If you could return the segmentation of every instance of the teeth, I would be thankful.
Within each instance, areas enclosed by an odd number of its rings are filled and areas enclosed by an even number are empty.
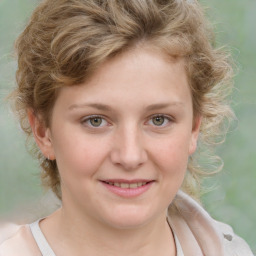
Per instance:
[[[110,185],[122,188],[126,188],[126,189],[128,188],[133,189],[143,186],[147,184],[147,182],[142,182],[134,183],[128,184],[130,183],[122,183],[114,182],[116,183],[110,182],[106,182]]]
[[[124,188],[129,188],[129,184],[125,183],[121,183],[120,185],[122,185],[119,187]]]
[[[130,184],[129,188],[137,188],[138,186],[138,184],[136,183],[132,183],[134,184]]]

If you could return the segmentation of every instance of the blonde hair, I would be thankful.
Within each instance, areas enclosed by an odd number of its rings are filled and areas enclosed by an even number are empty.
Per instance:
[[[232,68],[229,62],[229,56],[221,49],[215,48],[211,29],[204,16],[203,10],[197,1],[173,0],[44,0],[35,10],[27,26],[16,41],[18,64],[16,78],[18,86],[12,95],[15,99],[15,107],[19,117],[21,126],[29,139],[33,135],[27,117],[27,109],[33,109],[35,115],[41,115],[46,126],[50,125],[52,108],[58,95],[59,87],[70,86],[86,81],[101,64],[111,58],[140,44],[147,43],[165,52],[168,56],[185,58],[187,75],[192,94],[194,115],[202,115],[202,122],[200,132],[200,145],[208,149],[211,145],[215,145],[218,140],[226,131],[223,127],[223,123],[232,116],[232,112],[226,99],[231,87]],[[33,142],[30,144],[32,153],[37,157],[43,170],[42,176],[44,183],[52,189],[59,198],[61,198],[60,185],[60,179],[56,162],[47,160]],[[192,186],[198,180],[203,171],[195,154],[188,162],[188,173],[182,188],[191,195],[199,185]]]

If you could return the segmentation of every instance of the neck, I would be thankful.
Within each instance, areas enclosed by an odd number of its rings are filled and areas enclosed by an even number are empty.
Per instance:
[[[164,213],[159,217],[139,227],[126,229],[119,229],[104,225],[97,221],[88,218],[88,216],[78,216],[74,217],[74,214],[64,208],[62,208],[48,218],[48,225],[45,220],[45,224],[49,227],[52,227],[51,230],[44,232],[49,234],[49,241],[52,240],[52,246],[57,255],[90,255],[97,256],[101,255],[108,256],[120,255],[120,251],[124,255],[131,255],[135,256],[144,255],[151,256],[159,254],[160,255],[175,255],[175,245],[171,230],[166,220],[166,214]],[[60,245],[59,247],[55,245]]]

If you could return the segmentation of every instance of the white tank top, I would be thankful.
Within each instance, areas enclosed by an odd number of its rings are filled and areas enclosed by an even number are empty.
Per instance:
[[[55,254],[48,243],[40,228],[39,224],[40,220],[37,221],[29,225],[30,229],[35,240],[37,244],[42,255],[43,256],[56,256]]]
[[[29,225],[31,231],[36,243],[38,243],[37,244],[42,255],[43,256],[56,256],[55,254],[48,243],[40,228],[39,223],[41,219]],[[180,243],[175,233],[173,231],[176,247],[176,256],[184,256]]]

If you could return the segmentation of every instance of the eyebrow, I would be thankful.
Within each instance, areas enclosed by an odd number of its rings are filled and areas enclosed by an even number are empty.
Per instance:
[[[67,108],[71,111],[75,109],[76,109],[89,107],[104,111],[111,111],[113,110],[111,106],[105,104],[99,103],[86,103],[82,104],[73,104]],[[163,109],[169,107],[176,106],[180,106],[184,105],[183,102],[177,101],[173,102],[161,103],[158,103],[149,105],[146,107],[146,111],[150,111],[154,110]]]
[[[179,101],[177,101],[173,102],[161,103],[152,104],[146,107],[147,112],[148,111],[162,109],[174,106],[180,106],[184,105],[183,103]]]
[[[79,108],[83,108],[90,107],[105,111],[110,111],[113,109],[109,106],[104,104],[98,103],[87,103],[83,104],[73,104],[67,108],[70,110],[73,110]]]

